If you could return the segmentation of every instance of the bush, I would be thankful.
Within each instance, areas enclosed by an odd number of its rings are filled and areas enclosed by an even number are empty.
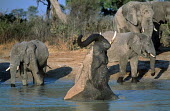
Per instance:
[[[92,15],[86,16],[86,18],[80,17],[82,18],[81,20],[77,19],[71,14],[69,15],[67,20],[68,20],[67,24],[63,24],[58,18],[54,20],[51,19],[47,21],[44,20],[43,17],[37,16],[29,20],[17,19],[18,18],[12,19],[14,18],[10,13],[10,17],[2,16],[0,18],[0,44],[8,43],[9,42],[16,41],[20,42],[23,41],[27,41],[35,39],[45,42],[47,41],[48,43],[52,45],[56,45],[59,49],[62,49],[75,50],[79,48],[76,43],[76,40],[79,35],[79,34],[83,34],[84,36],[88,36],[93,33],[97,33],[106,31],[107,30],[112,30],[113,28],[112,19],[114,18],[111,16],[100,16],[96,14]]]
[[[161,35],[160,38],[160,42],[164,45],[162,46],[169,47],[170,45],[170,23],[166,23],[168,24],[162,24],[160,28]]]

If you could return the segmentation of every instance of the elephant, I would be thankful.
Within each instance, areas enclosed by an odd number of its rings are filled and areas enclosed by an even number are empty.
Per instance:
[[[83,35],[80,35],[77,40],[78,45],[81,47],[85,47],[94,42],[92,49],[91,49],[89,54],[87,54],[83,62],[83,66],[82,69],[78,75],[76,82],[75,80],[75,85],[69,90],[64,98],[66,100],[71,100],[69,99],[76,100],[114,100],[119,98],[112,92],[112,91],[108,83],[110,76],[108,73],[108,69],[107,66],[108,62],[107,51],[110,47],[111,46],[110,44],[102,35],[98,34],[91,34],[86,40],[82,41],[82,39]]]
[[[150,6],[150,2],[143,2],[131,1],[125,4],[121,7],[118,10],[114,17],[113,21],[114,27],[114,31],[117,31],[119,33],[131,32],[138,33],[142,33],[146,35],[147,35],[149,41],[150,41],[149,39],[152,39],[153,30],[154,30],[153,18],[154,12],[151,5]],[[155,64],[155,58],[151,56],[150,57],[150,63],[152,67],[153,65],[151,64]],[[151,74],[154,75],[154,74],[155,73]]]
[[[169,22],[170,22],[170,1],[163,1],[165,2],[157,1],[151,1],[150,4],[154,12],[153,19],[153,21],[155,29],[153,32],[153,36],[152,37],[154,45],[156,50],[158,50],[161,45],[160,41],[161,37],[159,36],[161,36],[160,32],[161,34],[160,28],[161,24],[163,24]]]
[[[48,50],[45,44],[38,40],[33,40],[26,42],[24,41],[20,43],[16,43],[12,48],[10,54],[10,66],[8,69],[10,68],[11,80],[11,87],[15,87],[15,83],[16,73],[19,72],[22,79],[22,83],[24,86],[29,84],[27,82],[28,77],[27,73],[29,70],[32,74],[33,78],[33,83],[37,85],[43,85],[44,83],[44,78],[46,70],[47,62],[47,61],[49,54]]]
[[[150,2],[143,2],[131,1],[125,4],[121,7],[118,10],[115,15],[113,19],[114,29],[114,31],[117,31],[118,33],[131,32],[140,33],[144,33],[149,36],[147,37],[150,38],[151,38],[153,30],[154,27],[152,18],[153,18],[154,13],[150,4],[148,3]]]
[[[117,33],[113,31],[108,31],[103,33],[102,32],[102,36],[112,43],[111,47],[107,52],[109,62],[119,61],[119,70],[120,68],[119,76],[117,80],[118,83],[122,84],[125,81],[123,80],[125,73],[126,75],[126,67],[129,59],[130,62],[132,79],[131,81],[132,83],[136,83],[140,81],[137,79],[137,75],[138,57],[141,56],[147,58],[151,58],[151,55],[154,62],[155,61],[156,55],[155,49],[153,43],[151,39],[149,39],[147,35],[140,33],[129,32],[125,33]],[[153,61],[153,64],[150,64],[151,70],[151,75],[154,76],[155,74],[155,64]],[[115,37],[114,41],[112,40],[113,36]]]
[[[81,47],[85,47],[87,46],[94,41],[95,41],[93,47],[93,58],[92,63],[91,67],[92,65],[91,71],[92,69],[92,81],[93,79],[92,84],[93,82],[94,86],[98,87],[103,86],[103,83],[108,82],[107,71],[108,73],[107,69],[108,59],[107,55],[107,51],[110,47],[111,46],[110,44],[102,35],[98,34],[94,34],[90,35],[83,43],[81,40],[83,36],[79,36],[77,41],[79,46]]]

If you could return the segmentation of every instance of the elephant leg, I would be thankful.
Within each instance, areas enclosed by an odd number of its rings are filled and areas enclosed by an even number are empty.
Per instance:
[[[11,87],[15,87],[16,76],[17,70],[17,66],[15,65],[10,65],[10,69],[11,81]]]
[[[151,74],[153,77],[155,74],[155,59],[157,58],[153,57],[150,57],[150,62]]]
[[[27,78],[28,74],[27,76],[26,65],[25,64],[21,64],[20,67],[20,74],[22,78],[22,83],[24,86],[28,85],[27,81],[28,77]]]
[[[43,69],[44,77],[48,75],[46,74],[47,66],[47,60],[44,68],[43,66]]]
[[[33,68],[33,72],[32,70],[34,84],[38,85],[42,85],[43,84],[43,80],[42,76],[39,72],[39,71],[35,69],[39,69],[37,68],[35,68],[34,70]]]
[[[138,62],[138,56],[136,56],[132,58],[131,57],[130,62],[131,69],[132,81],[130,82],[135,83],[139,82],[138,78],[137,80],[137,76]]]
[[[118,83],[122,84],[124,81],[123,80],[124,76],[126,73],[126,68],[128,61],[127,59],[120,59],[119,64],[119,70],[120,68],[119,76],[117,80],[117,84]]]

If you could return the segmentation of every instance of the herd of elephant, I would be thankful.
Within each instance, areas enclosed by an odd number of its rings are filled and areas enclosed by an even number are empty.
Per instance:
[[[77,43],[78,41],[79,46],[84,47],[95,41],[97,47],[93,46],[94,49],[97,48],[95,54],[98,54],[98,56],[95,56],[95,60],[94,66],[98,66],[103,63],[103,60],[106,65],[108,62],[119,61],[120,74],[117,80],[118,83],[123,83],[124,81],[123,79],[126,72],[126,66],[129,60],[130,62],[132,79],[132,83],[138,83],[137,77],[137,73],[138,59],[139,56],[150,58],[150,62],[151,74],[153,77],[155,74],[155,67],[156,51],[160,45],[158,39],[160,25],[170,21],[170,2],[166,1],[167,2],[144,2],[130,1],[119,8],[113,19],[114,31],[108,31],[101,34],[93,34],[88,37],[83,43],[81,40],[82,36],[78,38]],[[44,78],[46,70],[47,65],[47,61],[49,54],[48,49],[45,44],[37,40],[33,40],[28,42],[23,42],[15,44],[12,49],[10,55],[10,68],[9,66],[11,77],[11,87],[15,87],[15,77],[17,72],[20,72],[21,78],[22,76],[22,81],[23,85],[27,85],[27,71],[31,71],[33,76],[33,80],[34,84],[39,85],[44,85]],[[107,50],[107,54],[103,54],[102,50]],[[102,35],[103,39],[99,39]],[[109,42],[110,46],[107,46]]]

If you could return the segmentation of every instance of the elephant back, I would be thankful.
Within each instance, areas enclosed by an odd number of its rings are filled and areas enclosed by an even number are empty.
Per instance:
[[[29,42],[33,42],[31,43],[35,44],[36,48],[35,52],[37,59],[39,63],[39,65],[43,65],[47,60],[49,55],[48,49],[44,43],[38,40],[33,40]]]
[[[111,45],[110,49],[107,51],[107,55],[108,55],[109,62],[119,61],[120,57],[120,55],[127,53],[128,49],[127,43],[129,36],[133,33],[129,32],[126,32],[128,33],[117,33],[115,38],[112,44]],[[113,37],[115,32],[113,31],[109,31],[105,32],[101,35],[110,42],[111,41]]]

